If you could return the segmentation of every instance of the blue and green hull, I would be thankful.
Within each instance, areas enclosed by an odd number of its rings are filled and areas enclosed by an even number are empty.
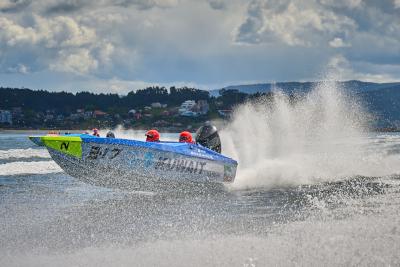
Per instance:
[[[46,147],[54,161],[68,174],[87,183],[95,185],[125,189],[145,190],[186,185],[215,185],[234,182],[237,165],[236,161],[199,145],[173,142],[165,142],[153,143],[124,139],[95,137],[83,134],[81,135],[43,136],[34,136],[29,138],[35,143]]]

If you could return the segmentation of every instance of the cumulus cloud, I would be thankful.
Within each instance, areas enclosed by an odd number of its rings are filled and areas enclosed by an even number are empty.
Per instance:
[[[356,70],[351,62],[341,54],[338,54],[332,57],[331,57],[327,65],[329,73],[333,76],[335,80],[353,80],[355,79],[370,82],[395,82],[400,80],[400,78],[394,74],[400,70],[400,64],[396,66],[391,67],[392,71],[386,71],[389,69],[383,68],[385,69],[379,68],[374,70],[375,65],[369,64],[361,63],[368,66],[366,67],[373,71],[368,71],[368,69],[362,72]]]
[[[0,12],[17,12],[23,9],[31,4],[31,0],[0,0]]]
[[[262,42],[262,38],[264,23],[265,25],[265,20],[263,12],[263,6],[261,2],[252,0],[248,7],[248,16],[243,24],[241,24],[238,30],[238,34],[236,37],[236,42],[249,43],[258,43]]]
[[[119,6],[125,8],[133,6],[139,9],[144,10],[150,9],[155,7],[162,8],[169,8],[177,5],[179,0],[99,0],[44,0],[45,4],[43,2],[40,7],[46,11],[43,11],[47,14],[56,14],[73,13],[83,9],[90,9],[92,10],[96,8],[107,8],[115,6]]]
[[[93,42],[96,38],[95,30],[79,25],[76,21],[71,18],[62,16],[51,19],[45,19],[39,16],[34,16],[33,19],[34,23],[30,26],[26,26],[20,25],[10,19],[4,18],[0,18],[0,39],[3,44],[7,44],[8,46],[23,45],[25,44],[30,45],[35,45],[39,43],[47,48],[60,47],[82,46]]]
[[[49,67],[52,70],[64,72],[73,72],[79,74],[86,74],[98,67],[98,61],[91,55],[89,50],[85,49],[78,49],[75,51],[60,51],[58,59],[55,63],[51,63]]]
[[[208,0],[208,2],[211,7],[212,8],[217,10],[221,10],[226,8],[226,4],[227,5],[225,1],[221,0]]]
[[[237,28],[233,41],[240,44],[248,44],[254,47],[268,45],[269,49],[285,45],[290,49],[315,48],[321,53],[321,63],[324,57],[334,55],[339,47],[349,64],[358,63],[351,66],[356,69],[363,69],[370,77],[379,72],[377,66],[387,69],[385,65],[398,65],[400,61],[400,15],[392,6],[399,7],[399,0],[387,1],[357,0],[286,0],[282,1],[270,0],[253,0],[248,5],[245,17]],[[394,77],[393,75],[376,74],[379,79]],[[364,77],[356,71],[348,72],[357,77]],[[367,65],[373,67],[367,69]]]
[[[13,66],[8,68],[8,72],[13,73],[28,74],[29,72],[29,68],[23,64],[18,64],[17,66]]]
[[[126,6],[134,5],[142,9],[147,9],[155,7],[167,8],[170,7],[177,5],[178,1],[179,0],[111,0],[110,3],[111,4]]]
[[[32,57],[36,57],[35,62],[42,62],[36,65],[44,69],[49,68],[53,70],[69,72],[78,72],[87,73],[96,70],[99,62],[106,64],[110,62],[110,58],[114,51],[114,46],[109,42],[98,37],[94,29],[80,24],[71,17],[59,16],[47,19],[37,15],[32,16],[33,22],[31,26],[25,26],[6,18],[0,18],[0,45],[6,52],[18,50],[25,51],[30,51]],[[21,57],[18,54],[10,53],[8,59],[11,64],[20,64]],[[33,71],[38,71],[41,69],[33,69]]]
[[[18,44],[27,43],[36,43],[38,37],[35,30],[31,27],[24,27],[17,24],[11,20],[0,16],[0,44],[10,46],[14,46]]]
[[[323,46],[327,44],[331,47],[335,48],[340,47],[348,47],[352,41],[367,35],[375,36],[375,43],[392,40],[400,41],[400,20],[399,13],[393,12],[393,8],[389,5],[382,2],[354,0],[312,0],[308,1],[302,0],[288,0],[282,1],[277,6],[275,0],[253,0],[248,6],[247,16],[238,28],[234,41],[241,43],[274,43],[281,42],[290,46]],[[399,3],[398,0],[394,0],[394,4]],[[254,12],[254,7],[257,7],[258,11]]]
[[[400,57],[400,0],[377,1],[371,0],[210,0],[46,0],[37,1],[26,0],[0,0],[0,74],[9,77],[38,77],[39,73],[56,73],[62,77],[69,77],[71,82],[79,76],[89,88],[98,88],[98,84],[103,83],[117,90],[133,81],[132,85],[159,83],[172,84],[178,81],[182,84],[229,84],[238,81],[301,80],[318,77],[318,73],[327,63],[342,71],[345,77],[392,79],[399,73]],[[105,83],[106,79],[112,79],[114,83]],[[89,79],[97,82],[90,86]]]
[[[346,47],[350,47],[351,45],[344,42],[343,39],[339,38],[340,37],[336,37],[328,43],[332,47],[337,48]]]
[[[346,36],[353,32],[356,27],[355,23],[352,19],[347,17],[322,8],[317,5],[309,6],[302,1],[287,2],[285,6],[280,6],[281,11],[277,11],[276,8],[269,4],[269,1],[258,1],[254,0],[249,6],[248,15],[246,21],[240,26],[236,37],[236,41],[254,43],[280,41],[291,46],[312,46],[320,43],[328,37],[340,34]]]
[[[351,9],[359,7],[362,3],[362,0],[320,0],[320,3],[327,6],[341,8],[347,8]]]
[[[75,12],[87,6],[89,6],[90,2],[91,1],[75,0],[66,0],[62,1],[58,1],[53,3],[48,3],[47,8],[44,13],[51,14],[58,14]]]

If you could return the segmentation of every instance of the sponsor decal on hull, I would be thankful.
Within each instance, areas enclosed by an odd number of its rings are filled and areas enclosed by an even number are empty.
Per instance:
[[[93,146],[91,146],[89,153],[87,157],[88,159],[95,160],[100,158],[102,159],[106,158],[109,159],[113,159],[115,158],[121,153],[122,149],[118,148],[113,148],[111,149],[107,147]]]
[[[161,157],[159,157],[157,163],[156,161],[155,168],[156,170],[171,171],[176,171],[184,173],[198,174],[202,174],[204,169],[204,167],[208,164],[205,162],[201,162],[192,160],[175,158]]]

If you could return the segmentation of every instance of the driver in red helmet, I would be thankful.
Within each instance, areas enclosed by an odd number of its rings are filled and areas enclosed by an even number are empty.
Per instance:
[[[160,135],[158,131],[154,129],[147,131],[145,135],[146,137],[146,142],[159,142],[160,140]]]
[[[184,131],[180,133],[179,138],[179,142],[188,143],[194,143],[193,140],[192,134],[191,133],[187,131]]]

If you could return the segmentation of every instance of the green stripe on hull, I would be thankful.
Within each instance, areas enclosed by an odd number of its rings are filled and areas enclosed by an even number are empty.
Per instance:
[[[41,139],[45,146],[61,152],[65,154],[73,156],[78,158],[82,158],[82,145],[81,147],[82,140],[80,137],[74,136],[70,137],[66,136],[42,136]]]

